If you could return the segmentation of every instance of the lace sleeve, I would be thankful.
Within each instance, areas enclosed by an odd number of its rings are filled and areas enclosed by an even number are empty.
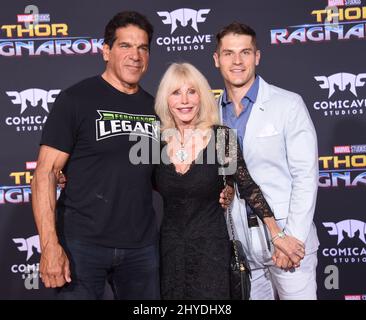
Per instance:
[[[218,146],[223,143],[225,147],[225,154],[223,162],[224,164],[224,171],[227,177],[231,176],[231,177],[237,185],[240,196],[240,198],[244,198],[255,213],[261,220],[266,217],[272,217],[274,215],[263,195],[259,187],[252,178],[249,173],[240,148],[234,131],[225,127],[218,128]]]

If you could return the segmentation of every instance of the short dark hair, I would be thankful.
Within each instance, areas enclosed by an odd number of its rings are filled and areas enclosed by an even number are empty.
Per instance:
[[[107,44],[111,49],[116,39],[116,30],[122,27],[126,27],[129,25],[133,25],[138,27],[146,32],[148,36],[149,46],[150,47],[151,42],[153,34],[153,27],[152,25],[145,16],[137,12],[133,11],[124,11],[116,14],[108,23],[105,28],[104,39],[104,44]]]
[[[247,35],[252,37],[252,43],[255,49],[257,49],[258,48],[257,43],[256,32],[249,26],[245,24],[237,22],[234,22],[224,27],[217,33],[216,38],[217,43],[216,44],[216,49],[217,51],[220,47],[221,43],[221,39],[225,36],[229,34]]]

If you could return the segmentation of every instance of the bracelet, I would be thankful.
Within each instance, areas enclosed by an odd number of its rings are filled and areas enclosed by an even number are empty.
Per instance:
[[[284,239],[286,236],[286,234],[282,231],[278,233],[271,239],[271,241],[273,245],[275,241],[279,238]]]

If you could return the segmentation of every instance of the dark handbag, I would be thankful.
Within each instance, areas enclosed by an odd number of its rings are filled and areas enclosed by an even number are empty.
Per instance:
[[[231,211],[231,207],[230,205],[226,212],[226,216],[228,227],[230,227],[231,238],[230,243],[231,247],[230,270],[230,298],[233,300],[250,300],[251,282],[251,272],[247,258],[243,249],[242,243],[238,240],[235,237],[233,222]],[[225,135],[225,156],[229,158],[229,143]],[[224,186],[226,184],[226,176],[224,172],[223,177]],[[222,163],[225,163],[224,159],[222,159]]]
[[[230,294],[232,300],[249,300],[250,296],[251,286],[251,271],[247,259],[243,250],[241,242],[238,240],[231,240],[232,254],[230,266]]]
[[[231,207],[227,210],[227,214],[229,221],[229,225],[231,230],[232,240],[230,241],[231,245],[230,277],[230,295],[232,300],[250,300],[251,282],[251,272],[247,258],[244,252],[243,247],[241,242],[235,238],[231,212]]]

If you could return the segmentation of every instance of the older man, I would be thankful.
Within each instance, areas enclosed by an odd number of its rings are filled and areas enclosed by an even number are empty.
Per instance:
[[[145,126],[151,127],[155,119],[153,108],[153,98],[138,85],[147,68],[149,60],[149,50],[154,28],[145,17],[136,12],[121,12],[113,17],[105,29],[103,56],[106,63],[105,71],[100,75],[84,80],[62,92],[57,99],[43,131],[38,161],[32,184],[34,216],[40,236],[42,253],[39,272],[46,287],[58,288],[59,299],[102,299],[106,280],[111,284],[115,299],[159,299],[159,275],[158,230],[153,209],[151,177],[153,168],[152,164],[133,165],[129,158],[129,150],[135,142],[130,141],[130,134],[146,136],[153,139],[154,130],[144,130]],[[56,206],[56,184],[61,169],[65,171],[68,181]]]

